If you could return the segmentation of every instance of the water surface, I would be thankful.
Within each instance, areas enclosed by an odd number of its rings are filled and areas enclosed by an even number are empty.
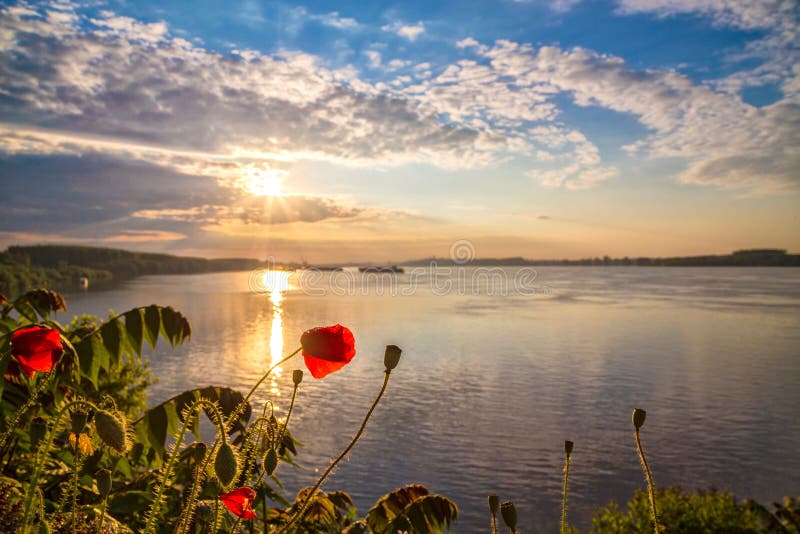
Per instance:
[[[363,514],[379,496],[398,486],[417,481],[455,500],[462,510],[456,533],[487,529],[487,493],[515,500],[525,532],[551,532],[558,528],[564,438],[575,441],[571,474],[570,517],[586,531],[593,508],[612,499],[623,501],[644,484],[634,447],[629,414],[635,405],[649,412],[642,438],[658,485],[679,484],[688,488],[730,488],[737,496],[769,501],[800,493],[800,420],[797,416],[800,392],[800,269],[744,268],[541,267],[533,278],[518,269],[497,269],[489,273],[470,268],[363,277],[351,272],[260,280],[247,273],[144,277],[112,290],[68,295],[69,312],[103,314],[153,303],[175,307],[189,317],[194,331],[190,342],[174,351],[163,345],[151,355],[153,369],[160,380],[150,394],[151,405],[189,388],[212,384],[247,390],[273,361],[294,350],[304,329],[340,322],[354,330],[359,354],[345,370],[315,382],[307,372],[292,421],[295,434],[304,444],[298,458],[303,470],[281,466],[278,473],[291,492],[310,484],[348,442],[381,384],[383,346],[392,343],[403,347],[403,358],[363,439],[324,487],[349,491]],[[299,358],[283,368],[257,395],[259,403],[269,397],[285,411],[291,391],[291,370],[303,366]]]

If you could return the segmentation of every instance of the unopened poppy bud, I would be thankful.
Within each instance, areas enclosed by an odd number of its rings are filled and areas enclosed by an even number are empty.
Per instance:
[[[490,494],[488,498],[489,505],[492,516],[496,516],[498,510],[499,504],[499,496],[495,494]]]
[[[235,479],[238,468],[236,455],[232,447],[227,442],[222,444],[216,455],[214,466],[215,474],[223,487],[228,487]]]
[[[393,370],[398,364],[401,356],[402,350],[398,346],[394,345],[387,345],[385,350],[385,354],[384,363],[387,370]]]
[[[99,410],[94,417],[95,427],[98,435],[104,443],[116,452],[120,454],[125,454],[129,448],[129,442],[127,434],[127,428],[124,416],[114,414],[104,410]]]
[[[565,454],[570,455],[572,452],[574,444],[573,442],[569,440],[565,440],[564,445]]]
[[[46,420],[40,417],[36,417],[31,421],[30,434],[30,439],[32,447],[37,447],[39,443],[43,440],[47,432]]]
[[[299,369],[297,369],[293,371],[293,375],[292,376],[294,385],[297,386],[302,382],[303,376],[303,371]]]
[[[646,415],[646,411],[642,409],[634,408],[632,416],[632,421],[635,428],[637,429],[641,428],[645,421]]]
[[[278,457],[277,453],[274,448],[270,448],[266,454],[263,461],[263,465],[267,476],[272,475],[276,468],[278,463]]]
[[[110,493],[112,485],[111,475],[111,471],[107,469],[99,469],[95,474],[95,479],[98,490],[102,498],[105,499]]]
[[[198,462],[202,461],[207,451],[207,447],[203,442],[198,442],[193,445],[192,452],[194,459]]]
[[[512,531],[516,531],[517,517],[516,509],[512,501],[506,501],[501,504],[500,507],[501,514],[504,522]]]
[[[77,410],[71,413],[71,429],[73,433],[77,434],[82,433],[86,425],[88,419],[88,415],[85,411],[81,410]]]

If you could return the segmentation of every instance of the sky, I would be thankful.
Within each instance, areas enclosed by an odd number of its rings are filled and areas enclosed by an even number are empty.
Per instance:
[[[667,256],[730,252],[740,248],[771,247],[800,251],[800,7],[797,0],[593,0],[342,2],[89,0],[3,3],[0,14],[0,244],[71,243],[214,257],[272,257],[279,261],[337,262],[394,261],[450,254],[464,242],[477,257],[576,258],[596,256]]]

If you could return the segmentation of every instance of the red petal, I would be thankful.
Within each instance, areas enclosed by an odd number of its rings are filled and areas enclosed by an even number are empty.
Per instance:
[[[21,370],[30,378],[38,371],[43,372],[50,372],[62,353],[62,347],[60,335],[57,330],[35,326],[31,326],[15,331],[12,337],[12,354],[17,358]]]
[[[306,366],[314,378],[318,379],[339,370],[346,365],[349,361],[336,362],[322,359],[312,356],[304,354],[304,359]]]
[[[218,497],[228,509],[234,514],[245,519],[251,519],[256,517],[252,508],[252,504],[255,498],[256,494],[252,488],[246,487],[242,487],[221,495]]]

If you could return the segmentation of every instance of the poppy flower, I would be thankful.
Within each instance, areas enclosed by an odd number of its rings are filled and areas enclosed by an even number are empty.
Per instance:
[[[354,337],[351,330],[339,324],[331,326],[314,328],[303,333],[301,337],[302,352],[307,368],[315,378],[321,378],[340,369],[352,360],[356,353]]]
[[[17,330],[13,333],[11,341],[12,349],[12,354],[17,360],[22,371],[30,378],[37,372],[50,372],[61,356],[63,349],[59,332],[53,329],[36,326],[31,326]]]
[[[242,487],[220,495],[219,498],[226,507],[234,514],[244,519],[252,519],[256,517],[252,507],[253,502],[256,496],[255,491],[249,487]]]

